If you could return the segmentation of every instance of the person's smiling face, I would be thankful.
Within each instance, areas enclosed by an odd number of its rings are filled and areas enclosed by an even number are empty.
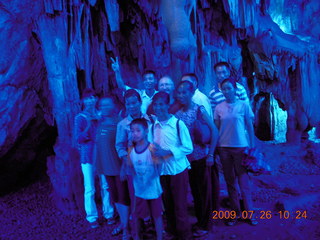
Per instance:
[[[132,97],[128,97],[125,101],[125,106],[128,113],[129,114],[132,116],[138,115],[141,111],[141,103],[136,96],[130,96]]]
[[[150,73],[148,73],[143,76],[143,80],[144,88],[147,90],[153,90],[155,89],[156,81],[154,74]]]
[[[170,104],[167,104],[163,98],[161,98],[157,99],[157,100],[153,102],[153,108],[156,116],[160,119],[161,119],[166,116],[168,115],[169,105]]]
[[[174,85],[173,81],[169,78],[168,77],[164,77],[159,80],[159,91],[163,91],[168,93],[170,96],[174,90]]]

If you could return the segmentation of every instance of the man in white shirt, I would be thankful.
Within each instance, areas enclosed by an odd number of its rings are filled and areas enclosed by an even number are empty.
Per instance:
[[[161,175],[161,184],[163,188],[163,199],[167,220],[167,233],[179,239],[192,239],[190,224],[188,218],[187,206],[188,180],[188,169],[190,168],[190,164],[186,156],[194,151],[189,131],[183,121],[180,121],[174,116],[169,113],[169,106],[170,98],[168,93],[162,91],[156,94],[153,99],[153,107],[156,117],[156,121],[151,127],[149,133],[149,140],[152,144],[152,154],[162,162]]]
[[[198,89],[198,80],[197,76],[193,73],[187,73],[182,76],[181,81],[188,81],[192,83],[194,87],[195,91],[193,97],[192,96],[192,101],[197,104],[200,105],[204,106],[207,112],[210,117],[210,119],[213,119],[213,114],[209,98]]]
[[[209,98],[211,103],[212,111],[214,112],[215,107],[220,103],[226,100],[225,99],[225,98],[221,91],[220,87],[220,83],[225,79],[229,78],[231,74],[230,67],[230,65],[226,62],[219,62],[214,65],[214,69],[217,79],[218,84],[218,88],[215,88],[211,90],[209,94]],[[240,100],[249,101],[246,90],[245,90],[244,86],[237,82],[236,85],[237,86],[236,91],[236,95]]]
[[[155,75],[156,75],[154,71],[152,70],[145,70],[143,74],[143,81],[144,89],[138,91],[140,94],[142,102],[141,111],[144,114],[146,114],[148,106],[151,104],[153,96],[158,92],[155,89],[157,82]]]
[[[163,91],[169,94],[170,101],[169,102],[170,107],[169,108],[169,113],[174,114],[179,110],[181,106],[174,98],[174,94],[175,86],[173,81],[172,78],[167,75],[164,76],[160,78],[158,86],[159,92]],[[147,110],[147,114],[150,115],[154,115],[153,104],[151,103],[148,108]]]
[[[163,91],[169,94],[170,98],[170,103],[171,105],[174,101],[174,91],[175,87],[172,78],[167,75],[162,77],[161,77],[159,81],[158,86],[159,91]]]
[[[148,107],[151,103],[152,102],[152,98],[157,92],[155,89],[157,83],[156,76],[155,72],[152,70],[145,70],[142,76],[143,76],[143,83],[144,89],[135,89],[140,95],[142,101],[141,110],[142,114],[146,114]],[[121,74],[118,59],[117,57],[115,61],[112,57],[111,59],[112,61],[112,68],[115,73],[115,75],[118,87],[124,91],[128,90],[132,88],[127,85],[124,84]]]

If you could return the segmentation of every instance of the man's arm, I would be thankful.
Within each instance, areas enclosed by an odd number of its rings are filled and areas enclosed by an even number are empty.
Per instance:
[[[122,120],[117,124],[116,139],[115,147],[119,157],[119,158],[123,159],[122,158],[127,156],[127,151],[128,139],[127,132],[125,128],[125,122]]]
[[[112,62],[111,66],[115,74],[115,76],[118,87],[119,88],[125,91],[126,90],[127,90],[122,78],[120,68],[118,57],[115,58],[117,59],[111,58],[110,58]]]

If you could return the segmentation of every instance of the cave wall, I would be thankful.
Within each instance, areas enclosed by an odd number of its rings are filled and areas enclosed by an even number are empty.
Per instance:
[[[266,0],[255,1],[249,0],[218,0],[214,1],[202,0],[167,1],[149,0],[75,0],[9,1],[1,0],[0,5],[0,18],[1,40],[0,73],[0,114],[0,152],[1,162],[8,158],[6,154],[12,149],[17,148],[15,144],[25,129],[33,129],[31,122],[35,119],[46,124],[42,131],[49,131],[50,127],[55,128],[58,136],[54,145],[54,154],[48,158],[48,174],[51,180],[58,205],[73,212],[78,193],[72,184],[77,176],[78,162],[71,157],[73,118],[80,109],[79,97],[84,87],[93,87],[99,93],[116,92],[117,88],[111,68],[111,57],[119,57],[123,78],[127,84],[136,87],[141,87],[141,74],[145,68],[155,69],[159,77],[165,74],[171,75],[175,81],[179,81],[181,74],[192,71],[196,73],[200,80],[199,88],[207,94],[216,83],[212,65],[219,61],[228,61],[233,67],[232,74],[244,84],[248,83],[248,92],[253,102],[255,95],[261,92],[271,93],[288,113],[287,141],[297,142],[305,128],[319,124],[320,110],[314,102],[319,102],[319,29],[318,24],[320,4],[315,1],[281,0],[274,1]],[[270,110],[266,110],[266,115],[271,115]]]

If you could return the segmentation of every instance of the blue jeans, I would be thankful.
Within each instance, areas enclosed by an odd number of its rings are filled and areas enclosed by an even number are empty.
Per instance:
[[[244,156],[244,148],[236,147],[218,147],[218,149],[223,169],[224,176],[227,186],[229,196],[231,203],[231,208],[236,211],[237,215],[241,216],[241,211],[238,191],[236,185],[236,178],[238,182],[242,198],[244,203],[244,207],[246,211],[253,210],[252,203],[250,184],[250,179],[246,169],[240,164]]]
[[[84,181],[84,202],[86,214],[86,218],[88,222],[93,222],[97,220],[98,218],[98,213],[95,201],[95,180],[94,169],[93,165],[89,163],[81,164],[81,165]],[[101,196],[102,200],[102,208],[103,214],[106,219],[112,217],[114,212],[114,209],[110,202],[110,196],[108,190],[108,185],[106,179],[104,175],[100,175]]]

